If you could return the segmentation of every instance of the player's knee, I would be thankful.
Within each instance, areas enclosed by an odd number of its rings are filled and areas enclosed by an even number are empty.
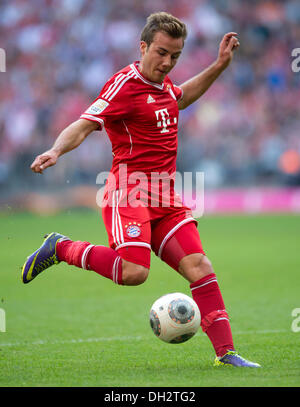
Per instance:
[[[204,254],[196,265],[198,272],[201,278],[214,272],[211,261],[210,261]]]
[[[179,267],[179,271],[190,283],[197,281],[206,276],[214,272],[211,261],[204,255],[200,253],[196,253],[185,257],[181,260]]]
[[[123,267],[122,278],[124,285],[129,285],[133,286],[143,284],[146,280],[148,276],[149,272],[149,269],[143,266],[136,264],[124,261],[123,262]]]

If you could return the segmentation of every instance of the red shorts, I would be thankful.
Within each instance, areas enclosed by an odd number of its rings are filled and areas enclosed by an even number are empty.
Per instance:
[[[142,201],[136,201],[134,205],[128,205],[128,194],[119,189],[114,191],[106,192],[104,197],[106,204],[102,209],[102,216],[108,235],[110,247],[118,251],[122,259],[150,268],[150,260],[151,250],[164,261],[164,252],[167,246],[174,251],[174,262],[167,261],[172,267],[177,269],[179,261],[186,255],[194,253],[200,253],[204,254],[201,242],[197,228],[197,221],[193,218],[191,210],[185,206],[153,207],[145,205]],[[172,245],[166,244],[174,237]],[[167,258],[171,258],[169,252]]]

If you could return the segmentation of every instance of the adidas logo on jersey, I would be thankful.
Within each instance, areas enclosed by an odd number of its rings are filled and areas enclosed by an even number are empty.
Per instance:
[[[155,101],[155,99],[149,94],[147,101],[148,105],[150,103],[154,103]]]

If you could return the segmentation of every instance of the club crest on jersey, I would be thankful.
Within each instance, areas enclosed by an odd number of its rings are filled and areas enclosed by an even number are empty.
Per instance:
[[[97,114],[95,115],[102,113],[109,104],[108,102],[102,99],[99,99],[93,103],[87,110],[85,113],[92,114]]]
[[[154,103],[155,101],[155,99],[149,94],[147,101],[148,105],[150,103]]]
[[[125,229],[127,236],[131,238],[135,238],[139,236],[140,236],[141,232],[140,226],[142,225],[139,223],[133,222],[132,224],[130,221],[128,225],[125,225]]]

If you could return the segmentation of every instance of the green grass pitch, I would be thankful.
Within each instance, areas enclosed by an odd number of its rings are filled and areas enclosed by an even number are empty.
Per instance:
[[[108,245],[101,214],[92,211],[70,210],[55,216],[40,216],[18,213],[0,215],[0,262],[0,308],[5,312],[6,332],[0,332],[0,387],[56,386],[79,387],[213,387],[298,387],[300,383],[300,332],[292,331],[292,310],[300,307],[300,260],[299,253],[300,231],[300,216],[293,215],[241,216],[205,216],[199,220],[198,226],[206,253],[213,263],[230,317],[235,344],[241,355],[262,365],[262,369],[241,369],[229,367],[213,368],[214,351],[208,339],[200,330],[189,342],[175,345],[166,344],[157,339],[151,331],[148,318],[151,305],[160,296],[169,292],[179,291],[190,295],[189,286],[183,279],[153,255],[149,278],[143,285],[136,287],[118,286],[91,271],[85,271],[62,264],[51,268],[26,285],[21,283],[21,267],[26,257],[40,245],[44,234],[53,231],[61,232],[76,240],[85,240],[98,244]]]

